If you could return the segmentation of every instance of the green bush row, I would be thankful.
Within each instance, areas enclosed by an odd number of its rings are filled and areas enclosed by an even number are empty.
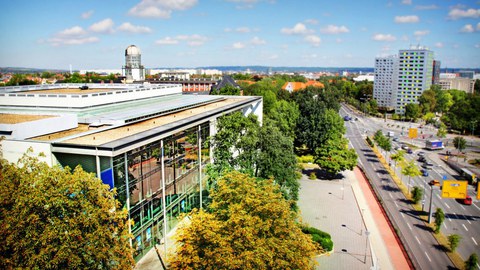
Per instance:
[[[318,229],[313,227],[303,227],[302,230],[303,233],[312,235],[311,236],[313,241],[321,245],[323,249],[327,250],[328,251],[332,251],[333,249],[333,242],[331,239],[331,235]]]
[[[312,155],[305,155],[297,157],[297,161],[300,163],[313,163],[314,161],[314,159]]]

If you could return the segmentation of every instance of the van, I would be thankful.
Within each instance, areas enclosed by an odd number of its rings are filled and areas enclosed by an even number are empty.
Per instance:
[[[388,137],[394,137],[394,132],[390,131],[387,133]]]

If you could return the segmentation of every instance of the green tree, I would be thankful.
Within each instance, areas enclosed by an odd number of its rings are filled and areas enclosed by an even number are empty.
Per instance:
[[[437,112],[441,112],[443,113],[448,111],[453,104],[454,104],[452,95],[449,92],[440,90],[440,91],[437,92],[437,95],[436,100],[437,98],[436,110]]]
[[[403,150],[399,150],[396,154],[392,154],[391,157],[391,159],[395,161],[395,168],[398,161],[399,163],[404,161],[405,151]]]
[[[477,268],[478,260],[479,262],[477,254],[474,253],[473,252],[465,262],[465,270],[473,270]],[[477,81],[479,81],[478,79]]]
[[[447,134],[447,132],[446,125],[442,122],[441,122],[436,135],[441,138],[445,138]]]
[[[294,151],[292,139],[282,134],[278,128],[272,125],[273,123],[267,119],[260,131],[259,148],[260,152],[256,164],[256,176],[266,179],[271,178],[278,184],[283,194],[285,199],[294,201],[295,203],[298,199],[299,183],[296,175],[297,161]]]
[[[381,130],[377,130],[377,131],[374,135],[374,139],[378,146],[385,151],[385,155],[386,159],[387,152],[391,151],[391,147],[392,147],[391,143],[390,138],[386,137]]]
[[[408,118],[414,121],[419,117],[420,113],[420,108],[418,104],[412,103],[410,103],[406,105],[405,110],[405,114],[406,118]]]
[[[348,140],[342,137],[333,137],[328,139],[325,143],[316,148],[314,156],[314,162],[318,165],[329,174],[333,176],[342,171],[347,170],[352,170],[356,166],[357,162],[357,155],[354,149],[348,149]]]
[[[445,217],[445,215],[442,209],[441,208],[437,208],[435,214],[434,212],[435,224],[435,233],[439,233],[441,228],[442,223],[443,224]]]
[[[455,251],[459,244],[461,239],[461,236],[457,234],[452,234],[448,236],[448,240],[450,249],[453,253]]]
[[[460,152],[461,152],[465,149],[466,145],[466,141],[463,137],[459,136],[458,136],[453,139],[453,141],[454,147]]]
[[[421,108],[424,113],[433,113],[435,112],[436,102],[436,94],[434,90],[430,89],[425,91],[424,91],[420,97],[418,99],[419,103]]]
[[[211,95],[240,95],[240,88],[235,87],[231,85],[227,85],[221,88],[211,92]]]
[[[238,172],[230,172],[218,180],[217,188],[211,191],[212,202],[209,207],[208,211],[193,211],[189,216],[189,221],[180,225],[176,237],[177,245],[175,255],[171,260],[170,269],[311,269],[313,265],[312,257],[318,248],[309,236],[303,233],[300,227],[296,222],[297,215],[290,210],[288,202],[283,199],[278,186],[274,184],[272,180],[260,180]]]
[[[279,129],[284,135],[289,137],[293,140],[295,137],[295,129],[300,113],[298,106],[295,102],[290,102],[283,100],[279,100],[281,101],[276,102],[273,107],[268,117],[275,122],[274,125],[279,128]]]
[[[0,229],[2,227],[0,251],[0,268],[5,269],[19,268],[28,269],[131,269],[134,265],[129,239],[126,209],[122,209],[114,197],[115,193],[109,190],[109,186],[104,184],[92,174],[84,171],[79,167],[72,171],[68,168],[50,167],[36,158],[25,154],[16,165],[2,160],[0,178]]]
[[[419,176],[422,175],[422,174],[418,168],[414,161],[409,161],[402,169],[402,174],[408,176],[409,178],[408,188],[408,192],[410,193],[411,179],[413,177]]]
[[[416,186],[414,186],[412,192],[412,201],[416,204],[421,200],[423,195],[423,191],[420,187]]]

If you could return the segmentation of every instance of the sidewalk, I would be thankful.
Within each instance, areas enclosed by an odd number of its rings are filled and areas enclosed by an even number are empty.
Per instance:
[[[357,170],[343,172],[344,178],[339,180],[310,180],[304,175],[300,181],[301,186],[299,202],[298,203],[303,221],[311,226],[318,228],[331,234],[334,245],[334,252],[330,255],[321,256],[316,259],[319,263],[317,269],[409,269],[408,264],[373,195],[361,173]],[[365,231],[368,230],[368,238]]]

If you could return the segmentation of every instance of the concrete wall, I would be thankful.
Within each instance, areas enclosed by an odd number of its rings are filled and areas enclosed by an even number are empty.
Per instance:
[[[2,152],[3,158],[10,162],[15,163],[31,148],[33,151],[33,156],[37,156],[39,160],[45,162],[50,166],[56,165],[57,162],[51,151],[50,143],[46,142],[23,141],[11,140],[3,140],[1,142]],[[41,153],[45,154],[42,156],[38,156]]]

